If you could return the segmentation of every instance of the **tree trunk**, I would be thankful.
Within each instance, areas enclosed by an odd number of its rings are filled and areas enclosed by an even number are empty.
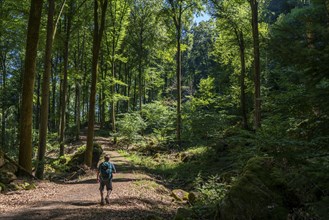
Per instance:
[[[256,0],[249,0],[250,6],[251,6],[252,20],[252,33],[253,37],[254,57],[254,85],[255,89],[254,100],[254,126],[257,131],[261,126],[261,101],[260,80],[260,60],[259,39],[258,18],[258,1]]]
[[[116,119],[115,112],[115,93],[115,57],[114,59],[115,53],[115,35],[113,35],[112,50],[112,70],[111,68],[112,76],[112,80],[111,93],[112,97],[111,106],[111,114],[112,132],[114,133],[116,132],[115,119]]]
[[[76,104],[75,108],[76,114],[75,120],[76,126],[75,138],[77,142],[80,138],[79,139],[80,131],[80,125],[81,121],[80,116],[80,83],[78,82],[76,82]]]
[[[182,7],[180,4],[179,10],[178,21],[176,22],[177,36],[177,58],[176,56],[177,62],[177,70],[176,74],[177,80],[177,127],[176,129],[177,141],[180,146],[181,140],[181,130],[182,126],[181,111],[181,101],[182,97],[181,84],[181,58],[182,60],[181,53],[181,42],[182,22],[182,17],[181,19],[182,13]]]
[[[36,112],[35,110],[35,124],[34,126],[37,131],[39,129],[40,121],[40,95],[41,79],[41,74],[37,73],[37,102],[35,108]]]
[[[104,91],[104,84],[105,76],[104,71],[105,73],[106,69],[104,62],[104,56],[102,53],[101,64],[101,79],[102,83],[101,84],[101,88],[99,92],[99,107],[100,125],[100,129],[102,129],[104,128],[105,120],[105,105],[104,100],[105,96]]]
[[[132,75],[128,66],[127,75],[128,79],[127,94],[128,99],[127,102],[127,107],[126,111],[129,112],[130,106],[130,97],[131,89],[132,79]]]
[[[91,167],[92,163],[93,144],[94,132],[95,111],[96,93],[97,74],[98,68],[98,61],[101,42],[105,25],[106,11],[108,3],[108,0],[101,1],[102,6],[101,21],[100,28],[98,22],[98,0],[94,0],[94,26],[93,47],[92,70],[92,80],[90,94],[90,102],[88,120],[87,146],[85,154],[85,159],[84,161],[87,166]]]
[[[134,89],[133,104],[133,111],[137,110],[136,109],[137,103],[137,74],[135,74],[134,81]]]
[[[60,141],[59,139],[60,145],[60,156],[64,156],[64,142],[65,136],[64,138],[65,133],[66,117],[67,95],[68,79],[68,63],[69,47],[70,33],[71,29],[72,13],[68,11],[67,15],[66,34],[66,35],[64,43],[64,62],[63,79],[63,83],[61,101],[60,125]],[[72,9],[72,4],[69,5],[70,9]]]
[[[38,159],[38,163],[36,171],[36,177],[43,180],[44,166],[44,162],[45,164],[44,158],[46,150],[47,130],[48,126],[49,104],[50,77],[51,71],[51,59],[53,39],[54,26],[53,23],[55,4],[55,0],[48,0],[49,6],[48,10],[47,33],[46,45],[45,58],[45,71],[43,76],[42,87],[42,101],[41,106],[40,125],[39,138]]]
[[[241,66],[240,85],[240,101],[241,107],[242,121],[243,127],[244,129],[248,129],[247,112],[246,103],[245,84],[246,69],[245,58],[245,45],[243,33],[240,29],[240,31],[238,34],[239,40],[240,58]]]
[[[139,51],[140,49],[138,69],[139,71],[139,107],[141,113],[142,111],[142,93],[143,89],[142,82],[142,71],[143,73],[142,67],[143,51],[143,26],[141,23],[140,36],[139,34],[140,39],[139,46],[140,46]]]
[[[2,86],[2,115],[1,138],[1,142],[0,149],[1,147],[5,149],[6,147],[6,139],[5,135],[6,131],[6,97],[7,99],[6,90],[6,80],[7,76],[6,57],[6,52],[2,52],[1,55],[1,64],[3,73]]]
[[[52,71],[51,70],[52,86],[52,103],[50,122],[51,120],[51,128],[52,130],[56,130],[56,99],[56,89],[57,81],[55,75],[56,74]]]
[[[26,43],[25,64],[25,68],[23,78],[22,103],[21,107],[20,122],[20,134],[19,138],[20,142],[19,151],[19,165],[21,166],[29,172],[32,172],[32,122],[33,100],[33,95],[35,75],[36,63],[37,49],[39,37],[39,31],[40,25],[43,0],[31,0],[31,5],[29,17],[27,38]]]

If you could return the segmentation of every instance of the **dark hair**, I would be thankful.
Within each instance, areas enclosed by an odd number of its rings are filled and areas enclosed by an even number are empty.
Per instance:
[[[109,161],[110,157],[111,156],[107,154],[107,155],[104,156],[104,159],[107,161]]]

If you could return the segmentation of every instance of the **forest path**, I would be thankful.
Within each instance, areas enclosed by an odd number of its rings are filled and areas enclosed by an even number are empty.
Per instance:
[[[0,194],[0,219],[102,219],[120,220],[135,219],[158,219],[157,216],[166,219],[172,219],[177,206],[173,203],[168,190],[160,183],[153,179],[148,175],[141,172],[113,149],[110,144],[110,140],[106,138],[97,137],[96,142],[101,144],[106,153],[111,154],[111,160],[116,166],[117,172],[114,176],[113,183],[113,191],[110,197],[110,204],[102,206],[100,204],[99,184],[96,181],[96,171],[89,171],[84,177],[77,181],[69,183],[57,183],[46,181],[40,181],[36,190],[20,191],[8,195]]]

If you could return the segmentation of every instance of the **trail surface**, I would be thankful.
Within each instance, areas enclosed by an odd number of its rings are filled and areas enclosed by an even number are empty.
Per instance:
[[[113,149],[108,139],[102,138],[97,138],[97,142],[101,144],[106,153],[111,154],[111,160],[116,166],[117,172],[114,177],[113,184],[113,191],[111,195],[109,205],[101,206],[100,203],[99,185],[96,181],[96,175],[95,171],[88,172],[84,177],[77,181],[69,183],[57,183],[46,181],[39,182],[36,190],[20,191],[8,195],[0,194],[0,219],[102,219],[120,220],[135,219],[172,219],[177,206],[172,202],[168,189],[146,174],[139,171]]]

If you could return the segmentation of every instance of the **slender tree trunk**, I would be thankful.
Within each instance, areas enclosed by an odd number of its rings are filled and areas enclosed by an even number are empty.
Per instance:
[[[133,104],[133,110],[135,111],[136,110],[137,102],[137,74],[135,74],[134,81],[134,89]]]
[[[84,161],[87,166],[91,167],[92,163],[93,144],[94,132],[95,111],[96,95],[97,72],[98,70],[98,62],[100,47],[103,34],[105,25],[106,11],[108,3],[108,0],[101,1],[101,23],[99,27],[98,19],[99,15],[98,10],[98,0],[94,0],[94,26],[93,47],[92,70],[92,80],[90,94],[90,103],[88,119],[87,145],[85,155],[85,159]]]
[[[64,156],[64,142],[65,136],[64,138],[65,133],[66,117],[67,99],[68,75],[68,65],[69,45],[71,27],[72,15],[69,11],[67,14],[66,35],[66,37],[64,43],[64,62],[63,79],[63,83],[61,99],[61,104],[60,125],[60,141],[59,139],[60,145],[60,156]],[[72,9],[72,4],[70,4],[70,9]]]
[[[123,110],[127,112],[129,111],[129,107],[130,93],[130,81],[131,79],[129,77],[129,70],[127,66],[127,63],[125,63],[125,83],[128,85],[125,87],[125,91],[124,94],[127,98],[128,97],[126,101],[125,100],[125,105],[124,109],[126,110]]]
[[[39,37],[39,31],[40,25],[43,0],[31,0],[31,5],[28,26],[28,30],[26,43],[25,66],[23,80],[22,101],[20,119],[20,134],[19,138],[20,142],[19,151],[19,165],[21,166],[29,172],[32,172],[32,122],[33,100],[33,95],[35,75],[36,63],[37,49]]]
[[[101,66],[102,64],[101,73],[101,81],[102,79],[101,88],[99,94],[99,101],[100,119],[100,128],[102,129],[104,128],[105,120],[105,104],[104,100],[105,98],[104,83],[103,83],[105,79],[106,68],[107,68],[104,62],[104,56],[102,53]]]
[[[6,52],[1,52],[1,64],[3,73],[2,80],[2,116],[1,137],[1,141],[0,150],[2,146],[2,148],[5,148],[6,146],[7,145],[5,136],[6,136],[6,97],[7,97],[6,86],[7,71],[6,62]]]
[[[76,134],[75,132],[76,137],[76,141],[77,141],[81,138],[79,136],[80,134],[80,126],[81,122],[79,121],[81,121],[80,116],[80,107],[81,109],[80,102],[80,85],[79,80],[76,84],[76,108],[75,106],[76,116],[75,120],[76,126]]]
[[[35,107],[36,112],[35,113],[35,124],[34,126],[37,131],[39,129],[40,121],[40,96],[41,80],[41,74],[37,73],[37,103]]]
[[[241,107],[242,121],[243,127],[244,129],[248,129],[247,112],[246,102],[245,85],[246,68],[245,59],[245,45],[243,33],[240,29],[240,32],[238,33],[239,39],[240,58],[241,66],[240,85],[240,101]]]
[[[57,83],[54,71],[51,71],[52,85],[52,103],[51,107],[52,105],[50,112],[51,110],[51,118],[50,116],[51,128],[52,130],[56,130],[56,87]]]
[[[180,4],[179,11],[178,20],[176,24],[177,32],[177,58],[176,56],[177,62],[177,71],[176,75],[177,79],[177,124],[176,133],[177,137],[176,137],[179,144],[180,146],[181,140],[181,131],[182,127],[181,110],[182,91],[181,90],[181,63],[182,59],[181,54],[181,41],[182,23],[181,19],[182,13],[182,7]]]
[[[141,23],[141,27],[139,36],[140,40],[139,44],[140,48],[139,47],[140,52],[139,57],[139,62],[138,66],[139,74],[139,109],[141,113],[142,111],[142,102],[143,98],[142,90],[143,92],[142,79],[142,72],[143,72],[142,68],[143,50],[143,26]]]
[[[48,126],[49,104],[50,79],[51,69],[51,57],[52,51],[53,37],[54,27],[53,22],[55,6],[55,0],[48,0],[49,7],[48,10],[47,33],[46,45],[45,58],[45,71],[43,76],[42,85],[42,101],[41,106],[40,125],[39,138],[38,159],[38,163],[36,171],[36,177],[43,180],[44,166],[44,162],[45,164],[44,158],[46,150],[47,130]]]
[[[254,100],[254,125],[256,130],[260,128],[261,126],[261,101],[260,80],[260,60],[259,39],[258,18],[258,1],[256,0],[249,0],[250,6],[251,6],[252,20],[252,33],[253,37],[254,57],[254,85],[255,89]]]
[[[115,119],[116,119],[115,112],[115,93],[115,59],[115,35],[113,35],[112,44],[112,70],[111,68],[112,76],[112,80],[111,93],[112,97],[111,106],[111,114],[112,132],[114,133],[116,132]]]

